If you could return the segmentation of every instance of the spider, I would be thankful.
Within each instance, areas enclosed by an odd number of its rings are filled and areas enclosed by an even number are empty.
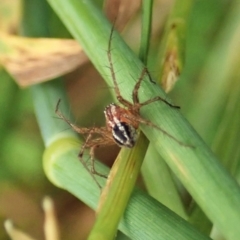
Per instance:
[[[140,109],[144,106],[157,101],[161,101],[173,108],[179,109],[180,107],[171,104],[159,96],[150,99],[141,103],[139,101],[139,97],[138,90],[146,73],[149,77],[150,81],[153,82],[146,67],[143,68],[142,72],[133,89],[132,96],[132,103],[122,97],[117,83],[112,60],[111,51],[111,45],[113,34],[113,29],[112,27],[109,40],[107,53],[110,71],[114,86],[114,89],[118,102],[123,106],[113,103],[107,106],[104,111],[106,122],[106,126],[102,127],[95,127],[85,128],[79,127],[70,122],[59,110],[60,99],[58,102],[55,111],[58,116],[69,124],[73,129],[75,131],[85,136],[85,142],[81,148],[78,156],[84,166],[92,175],[96,174],[105,178],[106,176],[97,172],[94,166],[94,153],[95,149],[101,146],[114,145],[116,144],[121,147],[133,148],[137,140],[138,134],[137,130],[140,124],[144,124],[157,129],[181,145],[185,145],[167,132],[154,124],[152,122],[141,117],[140,113]],[[90,149],[89,153],[91,162],[91,168],[90,170],[83,160],[83,154],[86,149]],[[97,182],[95,178],[93,179]]]

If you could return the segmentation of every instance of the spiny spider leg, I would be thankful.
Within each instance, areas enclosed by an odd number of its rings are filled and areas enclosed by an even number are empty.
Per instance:
[[[84,144],[82,146],[79,155],[78,155],[81,161],[82,162],[84,163],[83,159],[83,155],[86,148],[90,148],[90,149],[89,153],[91,162],[91,166],[90,170],[88,167],[88,170],[90,173],[98,175],[106,178],[106,176],[96,171],[94,162],[95,155],[94,153],[95,149],[99,147],[99,146],[110,145],[115,144],[115,143],[112,138],[109,138],[108,134],[105,132],[106,135],[103,135],[95,139],[92,139],[92,133],[90,132],[87,137]]]
[[[140,108],[143,106],[147,105],[156,101],[161,101],[168,105],[169,106],[173,108],[181,109],[179,108],[181,107],[174,105],[173,105],[164,99],[159,96],[152,98],[144,102],[140,103]]]
[[[152,78],[147,68],[146,69],[146,74],[148,75],[150,82],[154,83],[155,85],[156,83]]]
[[[78,155],[78,156],[81,160],[83,157],[84,152],[88,145],[89,145],[89,141],[91,140],[92,136],[92,129],[90,129],[89,133],[86,139],[85,140],[84,144],[82,144],[80,151]]]
[[[101,177],[107,178],[107,176],[96,171],[95,166],[94,152],[97,147],[100,147],[98,146],[94,146],[90,148],[90,152],[91,166],[91,170],[90,170],[93,175],[95,174]]]
[[[80,128],[70,122],[59,110],[60,100],[59,100],[56,106],[55,112],[60,118],[61,119],[68,123],[73,129],[75,131],[86,136],[84,144],[81,147],[80,151],[78,155],[79,159],[83,165],[86,170],[90,173],[93,179],[97,184],[101,189],[101,187],[96,178],[94,175],[97,175],[106,178],[106,176],[96,171],[94,161],[94,151],[97,147],[105,145],[111,145],[115,144],[115,141],[113,140],[111,132],[105,127],[98,127],[84,128]],[[91,168],[87,164],[85,160],[84,162],[83,156],[85,149],[89,149],[90,160]],[[93,138],[94,136],[95,135],[99,136],[97,138]]]
[[[56,106],[55,112],[59,117],[59,118],[63,120],[71,126],[74,130],[75,131],[82,134],[85,134],[89,132],[89,129],[87,128],[78,128],[77,126],[70,122],[70,120],[65,117],[61,112],[59,109],[60,104],[61,100],[62,99],[59,99]]]
[[[90,132],[88,136],[85,141],[85,142],[82,146],[80,152],[78,156],[85,169],[89,172],[93,179],[101,190],[102,187],[98,182],[95,176],[96,175],[100,176],[101,177],[107,178],[107,176],[96,171],[95,166],[95,155],[94,153],[95,149],[101,145],[104,145],[101,138],[93,140],[93,143],[90,142],[92,137],[92,135]],[[87,164],[85,160],[84,162],[83,155],[86,148],[90,148],[89,152],[90,160],[90,168]],[[108,145],[106,140],[105,144]]]
[[[157,129],[167,136],[172,139],[179,144],[183,146],[192,147],[191,145],[187,144],[184,143],[180,141],[173,136],[163,129],[154,124],[150,121],[142,118],[140,115],[136,116],[130,115],[124,115],[124,117],[133,121],[144,124],[146,125]]]
[[[139,108],[140,108],[145,105],[147,105],[153,102],[157,101],[161,101],[165,103],[171,107],[173,108],[177,108],[179,109],[181,107],[173,105],[164,99],[159,96],[152,98],[144,102],[140,103],[139,102],[138,93],[138,89],[139,91],[140,86],[145,74],[147,74],[150,79],[151,82],[154,82],[151,79],[150,73],[148,71],[146,67],[144,67],[140,76],[140,77],[136,83],[134,87],[133,93],[132,96],[133,102],[134,104],[138,104],[139,103]]]
[[[107,146],[114,145],[116,144],[112,137],[110,139],[108,135],[109,132],[105,134],[107,135],[102,135],[101,137],[91,140],[91,138],[92,137],[87,138],[86,140],[86,144],[83,145],[79,154],[79,157],[81,161],[85,166],[88,171],[89,171],[91,175],[97,175],[101,177],[107,178],[107,176],[98,172],[95,167],[95,155],[94,153],[96,148],[100,147],[101,146]],[[90,170],[84,161],[82,160],[84,151],[86,148],[90,148],[89,155],[90,155],[91,165]],[[90,141],[90,140],[92,141],[89,143],[87,142]],[[94,179],[95,181],[95,178]]]
[[[92,136],[91,132],[90,132],[87,137],[84,144],[81,147],[81,149],[78,155],[79,158],[81,162],[85,169],[89,172],[93,179],[101,190],[101,187],[96,178],[92,172],[92,170],[90,170],[86,162],[85,160],[84,162],[83,155],[85,150],[88,144],[88,140],[89,142]],[[92,159],[94,156],[94,152],[93,152],[91,153],[90,154],[91,164],[93,163]],[[94,147],[91,147],[90,152],[91,150]],[[91,167],[92,169],[92,166]]]
[[[138,104],[139,102],[138,91],[142,82],[144,78],[144,75],[147,74],[149,78],[152,83],[155,83],[152,79],[150,74],[147,68],[145,66],[143,69],[141,73],[140,77],[136,83],[134,87],[132,95],[133,103],[133,104],[128,101],[121,96],[120,90],[117,83],[112,60],[111,49],[111,44],[113,36],[114,28],[114,24],[111,30],[108,44],[108,48],[107,53],[110,67],[109,67],[114,85],[114,89],[116,94],[116,96],[119,102],[128,108],[132,108],[134,104]],[[181,108],[180,107],[173,105],[168,102],[162,98],[160,97],[156,97],[155,100],[150,99],[147,101],[143,103],[142,102],[140,107],[147,104],[152,102],[161,100],[162,101],[171,107],[177,108]]]
[[[114,89],[116,96],[116,97],[120,103],[129,108],[130,106],[131,108],[132,104],[121,96],[120,90],[117,83],[115,74],[112,60],[111,51],[111,45],[114,29],[114,24],[111,30],[110,37],[111,38],[109,38],[107,54],[110,67],[109,66],[111,74],[114,85]]]
[[[114,86],[115,93],[117,98],[120,103],[126,107],[125,111],[120,107],[114,104],[107,107],[105,111],[105,115],[108,127],[112,130],[113,134],[113,138],[114,138],[117,144],[121,143],[120,146],[130,147],[134,146],[136,140],[131,138],[134,138],[136,129],[139,123],[141,123],[157,129],[170,138],[174,140],[181,145],[188,146],[190,145],[185,144],[178,140],[173,136],[161,128],[157,126],[149,121],[142,118],[139,112],[141,107],[149,104],[156,101],[162,101],[169,106],[175,108],[181,108],[171,104],[164,99],[159,96],[150,99],[142,103],[139,102],[139,98],[138,93],[141,83],[144,79],[144,75],[147,74],[151,82],[153,82],[149,73],[146,67],[143,69],[141,74],[135,85],[132,93],[132,97],[133,103],[131,103],[122,97],[117,83],[116,78],[114,71],[111,52],[111,43],[113,36],[114,25],[111,30],[110,36],[108,44],[108,57],[110,69]],[[122,135],[116,139],[116,137],[120,132]],[[131,144],[128,143],[131,142]]]
[[[136,83],[133,90],[132,94],[133,104],[138,104],[139,102],[138,91],[140,87],[140,86],[145,74],[146,74],[147,70],[147,69],[148,68],[144,67],[141,73],[140,77]]]
[[[105,134],[106,128],[107,127],[102,127],[98,128],[96,127],[86,128],[84,127],[80,128],[72,123],[71,123],[69,119],[68,119],[63,115],[59,109],[60,104],[61,100],[62,99],[59,99],[57,104],[56,107],[55,112],[59,117],[59,118],[63,120],[72,127],[75,132],[82,134],[89,134],[90,132],[95,134],[99,134],[101,135]]]

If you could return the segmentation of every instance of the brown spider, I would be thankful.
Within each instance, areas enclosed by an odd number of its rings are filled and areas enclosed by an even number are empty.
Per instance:
[[[169,106],[175,108],[180,108],[180,107],[172,105],[162,98],[158,96],[141,103],[139,101],[138,91],[145,74],[148,74],[150,81],[152,81],[146,67],[143,69],[141,74],[133,89],[132,96],[133,104],[122,97],[117,83],[115,75],[112,61],[111,50],[111,44],[113,33],[113,28],[112,28],[109,41],[108,46],[107,54],[112,78],[114,85],[114,89],[118,102],[124,106],[122,107],[113,103],[107,106],[104,111],[106,122],[106,126],[102,127],[97,127],[83,128],[78,127],[70,122],[59,110],[60,99],[59,100],[55,111],[58,116],[69,124],[76,132],[81,134],[86,137],[85,142],[82,146],[79,155],[78,155],[85,168],[93,175],[94,174],[105,177],[105,176],[95,171],[94,162],[94,152],[97,147],[105,145],[113,145],[117,144],[118,146],[123,147],[132,148],[135,144],[138,136],[137,131],[140,123],[153,127],[157,129],[170,138],[176,141],[181,145],[185,145],[167,132],[159,127],[155,125],[151,122],[141,117],[140,112],[141,107],[157,101],[162,101]],[[85,149],[90,149],[91,169],[88,168],[86,164],[82,159]],[[95,178],[93,179],[97,182]]]

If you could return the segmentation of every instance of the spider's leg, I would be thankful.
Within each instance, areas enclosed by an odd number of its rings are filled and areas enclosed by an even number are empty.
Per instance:
[[[92,132],[91,129],[86,139],[85,140],[84,144],[82,144],[80,151],[78,155],[78,156],[81,160],[83,158],[84,150],[90,147],[90,145],[89,141],[91,140],[92,136]]]
[[[91,170],[90,168],[91,174],[100,176],[101,177],[107,178],[107,176],[96,171],[95,164],[95,156],[94,152],[97,147],[103,146],[107,146],[114,145],[116,144],[112,137],[110,139],[109,136],[110,136],[108,131],[106,130],[100,138],[94,139],[94,141],[91,148],[90,147],[90,152],[89,152],[91,160]]]
[[[79,158],[81,162],[85,168],[91,175],[93,179],[97,184],[100,189],[101,189],[101,187],[97,180],[95,175],[97,175],[101,177],[107,178],[107,176],[98,172],[95,167],[95,155],[94,153],[95,149],[101,146],[105,146],[115,144],[115,143],[110,134],[110,133],[107,128],[92,128],[92,132],[89,132],[84,144],[82,146],[79,154]],[[90,148],[89,154],[90,156],[90,166],[88,166],[86,162],[83,159],[83,155],[86,148]],[[97,132],[100,136],[98,138],[94,139],[92,139],[92,134]]]
[[[101,186],[98,182],[96,178],[92,172],[90,168],[89,170],[89,167],[88,167],[86,162],[83,160],[82,155],[80,156],[79,154],[79,158],[81,162],[84,167],[89,173],[93,179],[100,189],[101,189]]]
[[[91,147],[90,151],[91,167],[90,172],[91,170],[91,174],[100,176],[101,177],[107,178],[107,176],[98,172],[97,170],[96,172],[95,165],[94,152],[97,147],[99,147],[99,145],[93,145],[95,146]]]
[[[107,53],[109,64],[111,66],[109,66],[112,78],[114,85],[114,89],[116,96],[116,97],[120,103],[127,107],[131,107],[132,105],[132,104],[121,96],[120,90],[117,83],[116,78],[116,76],[114,70],[111,51],[111,46],[113,35],[114,30],[114,26],[113,24],[111,31],[109,40],[108,44],[108,48]]]
[[[89,129],[87,128],[80,128],[75,125],[74,124],[70,122],[70,120],[65,117],[61,112],[59,109],[59,104],[60,106],[61,99],[59,99],[57,104],[56,107],[55,112],[59,117],[59,118],[63,120],[70,126],[74,129],[74,131],[78,132],[79,133],[84,134],[89,132]]]
[[[145,74],[146,74],[147,70],[147,69],[148,68],[144,67],[139,78],[134,87],[132,95],[133,102],[134,104],[138,104],[139,102],[138,93],[138,89],[139,91],[140,86]]]
[[[173,108],[181,109],[179,108],[181,107],[174,105],[173,105],[164,99],[159,96],[152,98],[146,101],[139,104],[140,105],[139,109],[140,108],[143,106],[147,105],[156,101],[161,101],[168,105],[169,106]]]
[[[90,153],[91,165],[90,169],[86,162],[85,160],[84,162],[83,155],[86,148],[89,148],[89,145],[91,145],[90,141],[92,136],[92,133],[90,132],[87,137],[84,144],[83,144],[79,153],[78,156],[81,162],[85,169],[89,172],[93,179],[101,190],[101,187],[96,178],[94,174],[95,171],[96,173],[94,166],[94,149],[97,147],[99,147],[95,144],[93,144],[90,149]],[[93,168],[94,170],[94,171],[92,170]]]
[[[81,128],[70,122],[70,120],[65,117],[61,112],[59,109],[60,102],[61,100],[59,99],[57,104],[56,107],[55,112],[59,117],[59,118],[63,120],[71,127],[72,127],[75,132],[82,134],[88,134],[92,133],[91,134],[95,133],[98,134],[102,134],[103,130],[103,128],[92,127],[92,128],[81,127]]]
[[[136,122],[138,122],[142,124],[146,125],[150,127],[152,127],[162,132],[163,134],[172,139],[180,145],[187,147],[193,147],[192,145],[186,144],[180,141],[172,135],[168,133],[168,132],[154,124],[150,121],[142,118],[140,115],[136,116],[130,115],[124,115],[124,117]]]
[[[152,78],[147,68],[146,69],[146,74],[148,75],[150,82],[154,83],[155,85],[156,83]]]

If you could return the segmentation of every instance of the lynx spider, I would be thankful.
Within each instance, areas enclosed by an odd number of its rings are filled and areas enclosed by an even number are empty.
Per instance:
[[[139,101],[138,90],[146,73],[149,77],[150,81],[152,81],[146,67],[143,68],[142,72],[133,89],[132,96],[133,103],[130,102],[122,97],[117,83],[113,66],[111,51],[111,44],[114,30],[114,26],[111,31],[108,46],[107,54],[110,67],[110,71],[114,86],[114,90],[118,101],[123,107],[113,103],[107,106],[104,111],[106,122],[106,126],[102,127],[93,127],[85,128],[79,127],[70,122],[59,110],[60,99],[58,102],[55,111],[57,115],[71,126],[73,130],[85,136],[85,141],[80,150],[78,157],[85,167],[92,175],[97,184],[99,185],[94,176],[94,174],[105,177],[106,176],[96,172],[94,165],[94,150],[100,146],[112,145],[116,144],[121,147],[131,148],[135,145],[137,138],[137,130],[140,123],[157,129],[181,145],[186,145],[181,142],[161,128],[153,124],[152,122],[141,117],[140,112],[141,107],[160,100],[172,108],[181,108],[171,104],[159,96],[150,99],[141,103]],[[85,149],[90,149],[89,156],[90,154],[91,165],[90,170],[83,158],[82,159]]]

